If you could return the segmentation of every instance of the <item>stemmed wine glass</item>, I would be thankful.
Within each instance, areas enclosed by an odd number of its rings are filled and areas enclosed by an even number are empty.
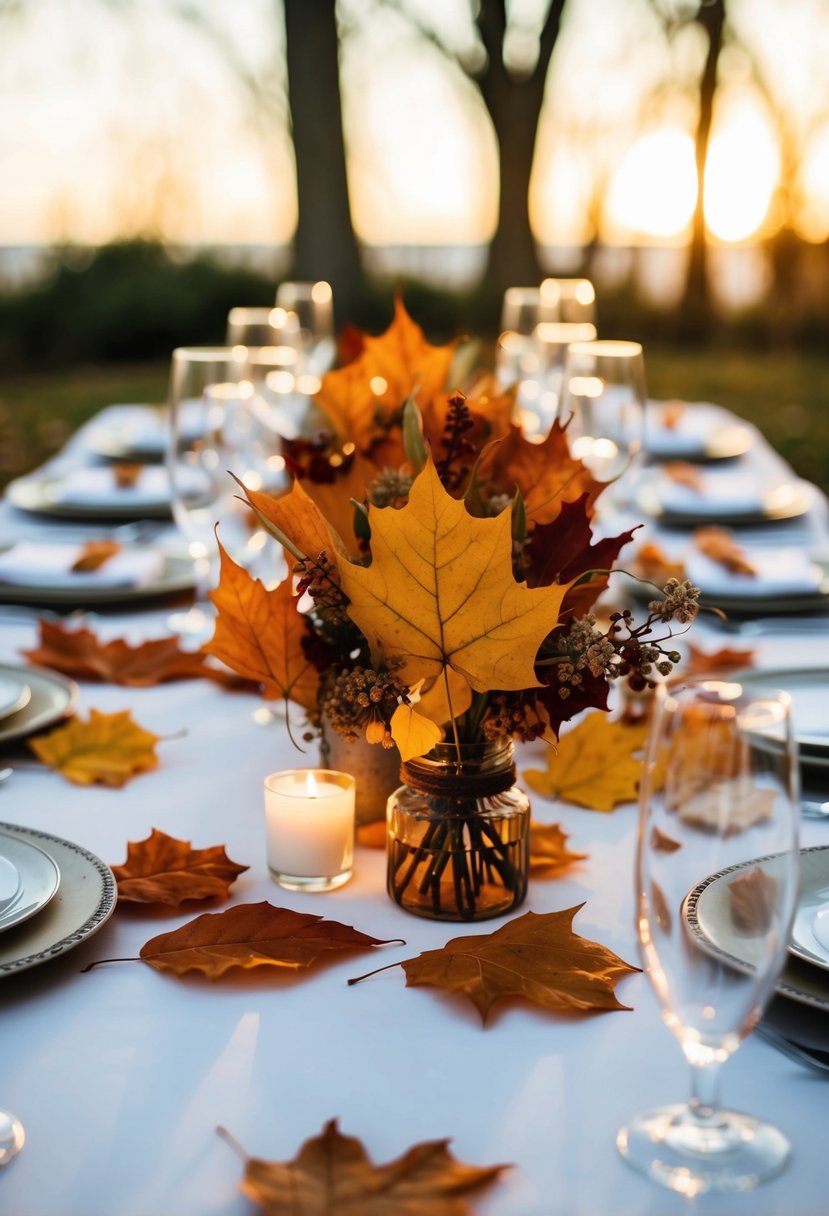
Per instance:
[[[599,499],[602,514],[625,508],[630,503],[640,469],[644,444],[646,390],[642,346],[639,342],[600,340],[572,343],[567,347],[558,416],[567,425],[572,454],[582,460],[598,481],[614,484]]]
[[[542,298],[549,304],[557,306],[557,319],[565,323],[596,323],[596,297],[593,283],[587,278],[546,278],[541,283],[540,290]]]
[[[167,461],[170,476],[173,517],[186,541],[196,572],[196,603],[188,611],[173,614],[168,623],[172,629],[198,643],[206,640],[212,630],[213,612],[206,594],[217,582],[219,551],[215,525],[219,524],[222,545],[236,561],[248,566],[265,547],[267,538],[244,501],[231,472],[250,489],[258,490],[264,487],[268,453],[264,444],[261,426],[252,407],[253,387],[244,374],[244,363],[236,360],[231,349],[224,347],[181,347],[173,351],[169,393],[169,426]]]
[[[798,887],[798,767],[791,727],[791,700],[786,692],[748,688],[736,682],[700,680],[678,689],[660,687],[650,732],[642,783],[636,872],[637,926],[643,965],[661,1006],[663,1022],[675,1033],[692,1073],[690,1102],[648,1111],[633,1118],[617,1135],[618,1150],[631,1165],[667,1187],[692,1196],[708,1190],[744,1191],[781,1170],[788,1159],[789,1143],[780,1130],[747,1114],[719,1107],[718,1090],[719,1069],[759,1021],[785,958]]]
[[[316,282],[294,281],[283,281],[276,290],[276,307],[293,314],[298,318],[300,338],[306,353],[307,371],[320,376],[333,364],[335,354],[333,292],[329,282],[321,280]]]
[[[302,345],[299,317],[296,313],[281,307],[259,307],[237,306],[229,310],[226,329],[226,346],[265,347],[277,348],[285,365],[296,368]]]

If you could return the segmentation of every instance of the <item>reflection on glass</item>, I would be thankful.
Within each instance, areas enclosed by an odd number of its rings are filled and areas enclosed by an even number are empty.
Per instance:
[[[797,827],[799,798],[796,748],[792,738],[790,697],[784,692],[743,689],[741,684],[708,680],[673,691],[660,686],[647,749],[642,787],[636,875],[637,926],[643,965],[660,1003],[663,1021],[676,1037],[692,1073],[691,1101],[638,1115],[619,1134],[616,1145],[630,1164],[666,1186],[692,1197],[706,1190],[745,1190],[779,1171],[788,1159],[789,1143],[779,1130],[742,1113],[721,1109],[718,1100],[718,1070],[758,1022],[785,959],[798,885]]]
[[[507,287],[503,298],[501,320],[501,330],[513,332],[529,338],[539,323],[560,320],[557,299],[543,294],[541,286],[527,287],[516,287]]]
[[[314,400],[321,387],[321,377],[294,362],[285,347],[236,347],[232,353],[240,366],[240,376],[252,386],[251,408],[270,437],[272,451],[277,452],[283,439],[312,438],[326,423]]]
[[[280,307],[235,307],[229,310],[226,334],[227,346],[266,346],[284,348],[288,357],[288,352],[292,352],[292,359],[296,363],[301,347],[300,323],[297,314]]]
[[[309,282],[299,281],[283,281],[276,291],[276,307],[293,314],[298,318],[301,345],[306,354],[308,371],[319,376],[330,368],[335,358],[333,294],[330,284],[324,281]]]

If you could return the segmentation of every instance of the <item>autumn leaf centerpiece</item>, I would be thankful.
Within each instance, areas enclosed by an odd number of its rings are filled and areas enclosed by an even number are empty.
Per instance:
[[[556,421],[542,443],[530,442],[514,419],[514,402],[481,373],[455,389],[461,359],[453,345],[432,347],[398,300],[392,326],[380,338],[364,337],[356,357],[324,377],[317,402],[331,423],[327,433],[283,444],[293,486],[281,498],[242,489],[263,524],[285,550],[294,573],[279,588],[267,589],[222,552],[221,581],[213,596],[218,612],[211,652],[247,678],[259,681],[265,697],[293,702],[305,711],[308,733],[324,722],[345,739],[398,750],[404,783],[418,807],[438,805],[436,818],[415,814],[418,827],[391,833],[398,846],[390,850],[390,892],[423,915],[468,919],[504,912],[521,901],[527,886],[529,803],[514,784],[511,750],[513,740],[557,739],[561,725],[588,708],[607,709],[609,684],[621,677],[640,689],[678,660],[670,644],[673,622],[688,623],[697,609],[692,588],[674,579],[638,626],[629,613],[617,613],[602,627],[591,612],[630,533],[597,539],[590,522],[602,486],[570,452],[565,427]]]

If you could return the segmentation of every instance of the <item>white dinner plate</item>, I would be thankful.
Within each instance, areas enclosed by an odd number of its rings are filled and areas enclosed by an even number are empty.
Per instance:
[[[790,949],[794,955],[829,972],[829,947],[815,935],[815,919],[819,911],[829,906],[829,848],[823,847],[803,855],[801,861],[800,894],[797,911],[792,929]]]
[[[751,668],[738,671],[729,677],[748,687],[780,688],[791,695],[794,735],[799,747],[802,762],[812,766],[829,767],[829,715],[827,711],[827,700],[829,696],[829,668],[811,668],[757,669]]]
[[[112,460],[131,460],[141,462],[158,462],[164,459],[170,440],[170,429],[164,407],[147,404],[118,403],[106,408],[85,432],[85,440],[88,450],[99,456]],[[185,442],[195,440],[203,433],[205,411],[200,399],[183,404],[182,437]]]
[[[61,875],[61,883],[56,895],[36,917],[0,935],[0,976],[12,974],[50,960],[77,946],[99,930],[113,912],[116,902],[116,883],[110,867],[82,846],[47,833],[3,822],[0,829],[11,837],[40,848],[52,858]]]
[[[59,721],[71,713],[78,697],[78,687],[75,682],[59,673],[44,668],[0,665],[0,678],[15,680],[30,687],[30,700],[19,710],[0,721],[0,746],[8,742],[23,738]]]
[[[812,505],[812,491],[808,483],[797,481],[782,483],[774,487],[755,507],[743,506],[736,499],[733,507],[718,499],[708,498],[704,491],[685,497],[679,502],[666,506],[661,497],[658,484],[650,480],[643,483],[637,494],[637,503],[640,510],[652,519],[669,526],[692,528],[707,524],[753,525],[798,518],[807,513]]]
[[[5,832],[0,832],[0,859],[4,884],[0,893],[0,932],[6,931],[36,915],[50,902],[59,889],[60,872],[53,858],[41,848],[29,841]],[[17,880],[9,873],[10,868]]]
[[[31,699],[31,689],[28,684],[15,678],[0,675],[0,720],[6,718],[22,709]]]
[[[767,857],[748,861],[709,876],[690,892],[683,904],[682,912],[687,928],[699,946],[714,957],[737,970],[750,973],[755,969],[751,937],[734,930],[730,917],[722,912],[728,902],[722,898],[724,885],[729,883],[742,871],[753,869],[762,861],[767,872],[773,869],[774,858]],[[795,956],[787,961],[776,986],[776,993],[805,1005],[829,1012],[829,968],[813,965],[814,958],[807,965],[801,950],[794,950]],[[800,850],[801,874],[801,892],[798,903],[812,900],[815,890],[826,884],[829,860],[829,845]]]
[[[170,519],[172,512],[169,476],[164,466],[144,465],[136,486],[118,489],[111,467],[76,469],[63,476],[55,472],[36,472],[10,482],[6,490],[7,500],[19,510],[57,518],[100,520]],[[182,484],[198,503],[200,495],[209,494],[208,478],[198,470],[183,468]]]
[[[666,426],[661,422],[670,403],[660,401],[648,400],[647,407],[646,453],[655,461],[676,460],[703,462],[737,458],[750,450],[753,440],[751,428],[735,420],[720,407],[706,403],[685,403],[675,425]]]
[[[141,584],[98,585],[88,580],[77,586],[63,585],[51,586],[47,583],[11,583],[0,581],[0,603],[13,604],[21,603],[46,606],[89,607],[99,605],[121,603],[170,595],[192,589],[197,581],[193,560],[185,554],[164,554],[164,565],[158,577]]]

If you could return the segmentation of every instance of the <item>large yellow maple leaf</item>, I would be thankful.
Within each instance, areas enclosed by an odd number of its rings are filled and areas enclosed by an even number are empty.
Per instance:
[[[221,567],[219,587],[209,594],[218,611],[214,635],[204,649],[245,677],[261,684],[265,700],[282,696],[308,709],[315,705],[319,679],[318,673],[303,652],[301,641],[306,631],[305,621],[298,609],[289,577],[273,590],[268,590],[229,557],[220,544]]]
[[[363,350],[356,360],[325,375],[316,398],[342,439],[353,442],[360,452],[368,452],[374,442],[382,438],[407,398],[416,388],[418,405],[422,408],[444,387],[454,352],[454,343],[439,347],[431,345],[398,298],[395,303],[395,316],[388,329],[379,337],[365,336]]]
[[[542,641],[556,625],[566,585],[532,589],[514,579],[512,567],[511,507],[493,519],[477,519],[445,491],[430,459],[413,483],[407,504],[402,509],[369,507],[372,562],[365,568],[339,558],[341,585],[351,601],[348,612],[376,652],[402,661],[401,678],[409,683],[441,676],[447,666],[462,674],[476,691],[536,687],[534,660]]]
[[[160,738],[136,724],[128,711],[105,713],[92,709],[88,722],[75,718],[46,735],[31,740],[29,745],[40,760],[60,772],[71,782],[81,785],[101,784],[118,788],[140,772],[154,768],[158,763],[154,748]]]
[[[598,811],[611,811],[617,804],[636,801],[643,769],[642,755],[647,733],[647,724],[643,722],[631,724],[621,720],[611,720],[603,711],[595,711],[583,717],[577,726],[563,734],[557,746],[549,749],[547,770],[528,769],[523,774],[529,786],[537,793]]]

